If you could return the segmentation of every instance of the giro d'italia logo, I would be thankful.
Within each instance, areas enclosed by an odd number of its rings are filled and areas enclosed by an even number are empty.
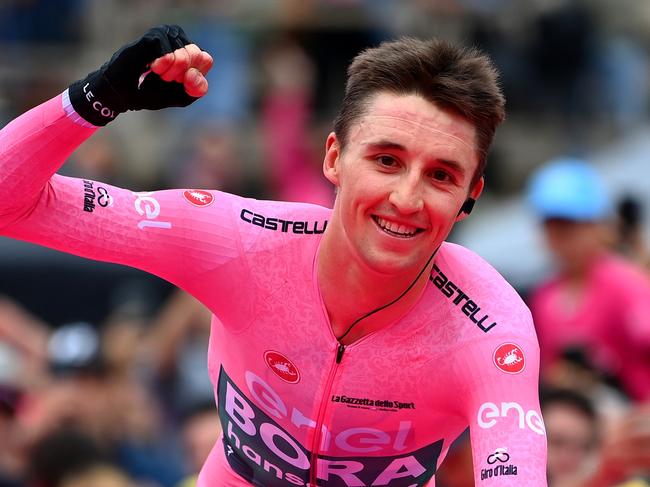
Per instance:
[[[185,190],[183,193],[183,198],[191,204],[198,207],[205,207],[210,205],[214,200],[214,196],[209,191],[203,190],[192,189],[190,190]]]
[[[269,350],[265,352],[264,359],[269,368],[281,379],[286,382],[294,384],[300,381],[300,375],[296,366],[285,356],[278,352]]]
[[[525,358],[521,347],[513,343],[503,343],[494,351],[493,360],[495,366],[504,372],[512,374],[517,374],[523,371],[525,366]]]

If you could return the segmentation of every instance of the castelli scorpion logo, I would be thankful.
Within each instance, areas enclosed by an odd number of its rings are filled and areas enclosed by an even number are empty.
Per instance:
[[[273,372],[281,379],[289,383],[297,383],[300,379],[300,375],[296,366],[286,357],[278,352],[269,350],[265,352],[264,357],[266,363]]]
[[[184,199],[194,206],[203,207],[210,205],[214,201],[214,197],[211,192],[204,190],[192,189],[190,190],[185,190],[183,193]]]
[[[506,373],[515,374],[522,372],[525,366],[525,358],[521,347],[513,343],[503,343],[494,351],[493,360],[494,364],[501,370]]]

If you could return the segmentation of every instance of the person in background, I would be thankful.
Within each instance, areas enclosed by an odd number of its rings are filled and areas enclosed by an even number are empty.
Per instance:
[[[647,405],[633,408],[627,415],[612,422],[603,421],[604,417],[597,412],[595,403],[583,394],[570,389],[545,387],[541,395],[541,405],[545,420],[548,442],[548,475],[549,487],[598,487],[627,486],[645,487],[649,485],[648,481],[650,473],[650,432],[647,425],[650,420],[650,410]]]
[[[543,392],[540,399],[546,426],[548,442],[548,458],[547,467],[549,486],[554,487],[583,473],[595,459],[598,441],[598,417],[593,404],[587,397],[582,394],[569,389],[555,389],[551,388]]]
[[[650,275],[650,248],[644,236],[643,217],[644,216],[642,204],[637,198],[631,195],[626,195],[619,201],[617,206],[618,224],[618,233],[617,250],[623,255],[647,270]]]
[[[182,290],[175,290],[166,300],[150,322],[144,342],[147,349],[147,365],[150,369],[157,390],[167,410],[174,416],[184,416],[187,410],[193,408],[195,404],[213,400],[213,393],[208,372],[205,365],[205,358],[207,353],[210,330],[210,311],[194,297]]]
[[[91,437],[80,431],[73,428],[61,428],[49,432],[37,441],[30,450],[27,480],[26,487],[136,487],[135,483],[124,471],[111,461],[108,455]]]
[[[587,356],[583,348],[568,348],[554,361],[552,366],[544,372],[545,384],[557,388],[571,390],[586,397],[593,405],[602,421],[608,424],[618,420],[630,411],[632,402],[602,370],[594,364],[592,358]]]
[[[529,302],[540,342],[542,378],[546,378],[553,366],[567,349],[581,349],[594,365],[619,384],[622,390],[634,401],[650,400],[650,279],[642,269],[616,254],[612,247],[614,242],[613,221],[613,207],[604,184],[596,170],[582,159],[558,158],[544,165],[532,175],[528,189],[528,198],[541,224],[546,241],[557,266],[557,273],[541,284],[530,295]]]
[[[284,38],[271,43],[265,50],[263,58],[263,68],[267,81],[262,103],[261,121],[267,176],[270,182],[272,198],[279,200],[305,202],[328,206],[332,206],[334,194],[330,186],[322,176],[319,165],[319,154],[314,150],[313,137],[310,131],[310,121],[313,116],[313,103],[315,95],[315,67],[312,61],[297,42]]]
[[[186,411],[181,420],[181,434],[183,446],[186,456],[187,470],[191,473],[177,487],[192,487],[196,486],[198,478],[198,474],[214,445],[221,433],[221,426],[218,413],[214,406],[213,401],[200,401],[195,404]]]
[[[0,378],[0,487],[23,487],[22,479],[24,467],[24,462],[22,452],[24,440],[18,425],[15,420],[16,412],[21,396],[22,392],[19,388],[12,384],[7,383]],[[3,364],[3,356],[5,353],[0,346],[0,368]]]

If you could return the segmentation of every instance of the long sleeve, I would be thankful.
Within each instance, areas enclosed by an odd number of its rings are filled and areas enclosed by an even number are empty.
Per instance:
[[[91,180],[61,176],[55,172],[76,147],[95,131],[75,122],[62,107],[62,97],[57,97],[28,112],[3,128],[0,135],[0,235],[34,243],[87,258],[132,266],[160,277],[191,293],[229,326],[244,326],[252,317],[247,315],[261,295],[255,292],[242,302],[242,291],[258,284],[251,277],[250,261],[257,252],[273,252],[258,245],[259,235],[273,233],[276,237],[270,245],[280,246],[304,233],[314,233],[303,220],[313,214],[322,217],[327,212],[323,208],[307,205],[258,201],[214,190],[188,189],[136,192]]]
[[[51,177],[63,164],[76,148],[91,136],[98,129],[82,125],[74,121],[64,112],[62,94],[32,109],[11,122],[0,131],[0,229],[19,218],[31,209],[46,190]]]
[[[245,276],[245,260],[242,253],[238,208],[246,199],[215,191],[173,190],[144,192],[135,192],[96,181],[61,176],[55,173],[75,149],[97,130],[77,122],[64,108],[64,98],[60,95],[23,114],[0,131],[0,235],[27,241],[88,258],[132,266],[159,276],[187,290],[206,304],[222,283],[228,281],[230,272],[237,276]],[[210,304],[214,307],[219,299],[212,298]],[[220,280],[212,273],[218,269]],[[229,292],[220,292],[219,296],[228,296]]]

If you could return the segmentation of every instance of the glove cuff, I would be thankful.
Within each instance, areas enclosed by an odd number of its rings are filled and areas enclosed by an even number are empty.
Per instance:
[[[69,94],[70,102],[75,111],[85,120],[89,123],[96,126],[104,126],[113,120],[120,114],[128,110],[128,108],[119,95],[112,87],[103,74],[103,69],[90,73],[85,79],[77,81],[69,86]]]

